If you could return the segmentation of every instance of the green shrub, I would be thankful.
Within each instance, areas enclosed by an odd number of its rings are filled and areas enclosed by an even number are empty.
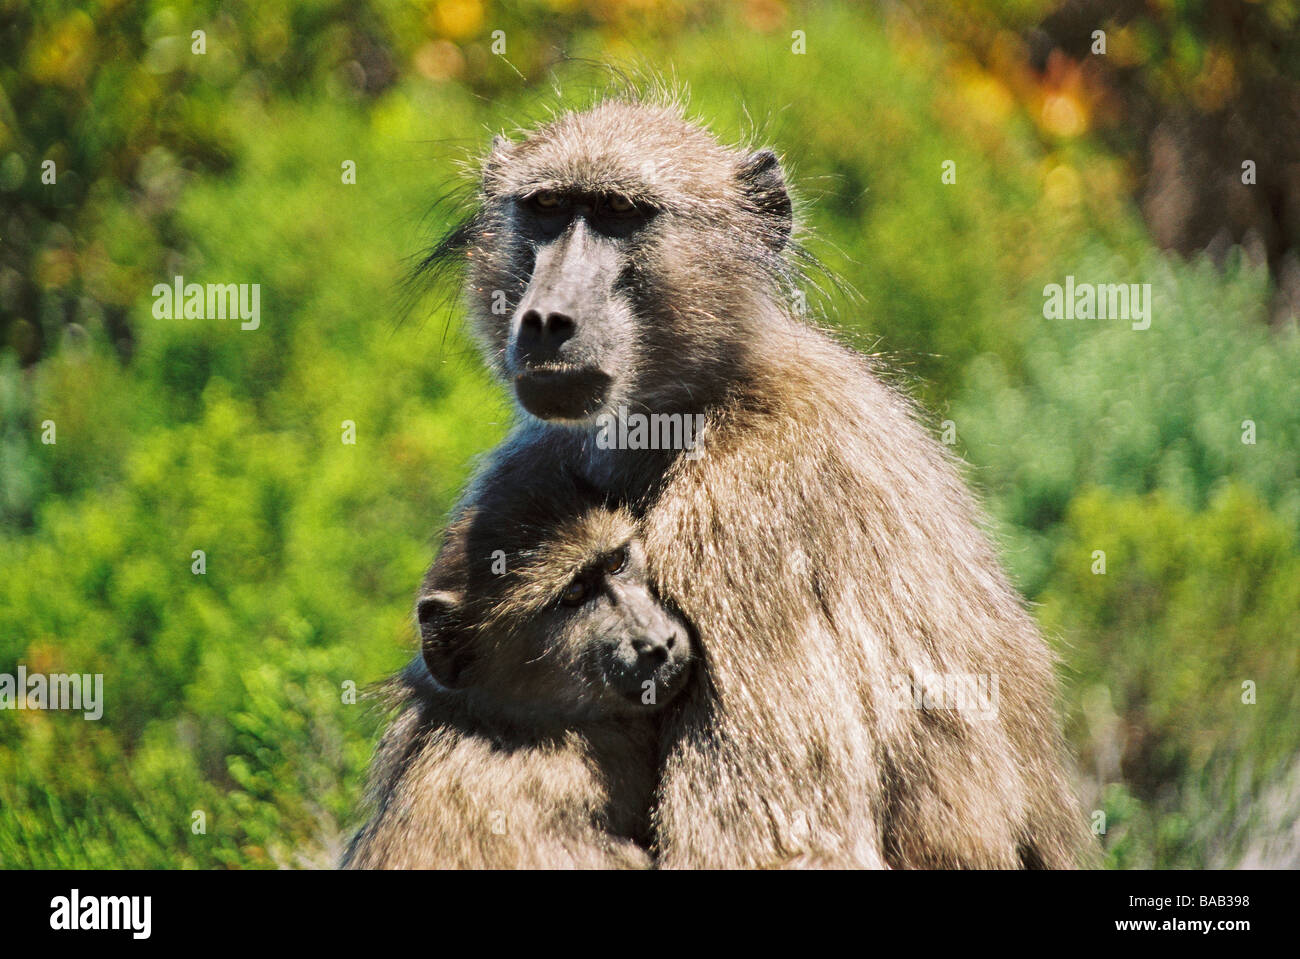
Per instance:
[[[1285,831],[1300,808],[1254,808],[1267,786],[1287,780],[1300,749],[1300,634],[1300,559],[1293,528],[1240,485],[1226,484],[1202,511],[1192,511],[1161,491],[1143,497],[1092,489],[1071,502],[1040,612],[1045,628],[1062,641],[1071,693],[1070,732],[1081,751],[1084,770],[1109,791],[1105,807],[1117,820],[1107,834],[1114,864],[1148,868],[1235,865],[1257,830]],[[1098,574],[1096,551],[1104,551],[1105,571]]]
[[[1296,532],[1300,528],[1300,390],[1300,338],[1294,328],[1272,332],[1264,321],[1268,289],[1266,273],[1233,262],[1222,276],[1207,263],[1175,264],[1153,252],[1123,258],[1094,251],[1042,281],[1062,283],[1067,272],[1086,282],[1151,282],[1154,305],[1150,329],[1135,332],[1122,320],[1044,320],[1041,287],[1018,298],[1015,309],[1033,325],[1022,369],[1012,369],[997,357],[985,355],[971,363],[951,414],[965,453],[1001,527],[1012,569],[1032,597],[1042,590],[1062,520],[1076,489],[1091,485],[1133,494],[1162,489],[1187,507],[1201,508],[1227,480],[1237,480],[1256,492]],[[1243,442],[1245,419],[1254,422],[1254,445]]]

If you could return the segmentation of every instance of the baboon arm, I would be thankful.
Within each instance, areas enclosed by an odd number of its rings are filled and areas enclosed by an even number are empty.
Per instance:
[[[978,513],[942,452],[913,421],[904,402],[867,375],[833,395],[819,395],[818,383],[843,382],[860,360],[847,356],[821,370],[810,348],[786,377],[818,400],[797,411],[713,420],[701,458],[677,461],[659,498],[646,515],[646,548],[657,584],[698,628],[708,682],[676,715],[666,741],[656,818],[660,860],[664,866],[764,866],[807,853],[807,861],[865,867],[926,865],[1015,867],[1025,833],[1077,837],[1054,714],[1051,657],[978,527]],[[999,707],[987,721],[951,710],[918,710],[897,704],[893,686],[899,678],[927,674],[1001,676]],[[1066,838],[1054,838],[1053,848],[1069,850]]]

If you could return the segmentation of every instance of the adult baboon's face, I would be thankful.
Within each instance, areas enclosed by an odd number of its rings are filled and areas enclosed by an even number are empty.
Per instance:
[[[542,189],[513,199],[514,232],[526,245],[532,261],[527,286],[509,318],[504,368],[524,409],[543,420],[580,421],[592,416],[627,386],[625,372],[636,365],[637,305],[631,289],[632,265],[641,257],[658,208],[618,192],[588,192],[566,183],[558,189]]]
[[[578,425],[623,406],[645,412],[694,412],[733,375],[746,341],[744,322],[753,321],[763,297],[771,297],[786,266],[781,253],[790,230],[790,205],[776,157],[766,150],[748,156],[722,147],[709,134],[668,108],[609,101],[584,113],[568,113],[519,142],[497,140],[484,168],[482,207],[469,245],[469,289],[487,354],[527,412],[543,420]]]

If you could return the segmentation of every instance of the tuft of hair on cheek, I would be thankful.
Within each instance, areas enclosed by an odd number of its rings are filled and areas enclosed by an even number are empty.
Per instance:
[[[470,252],[467,282],[468,304],[474,332],[489,362],[499,371],[504,370],[504,355],[508,344],[513,313],[527,286],[528,272],[517,264],[531,262],[531,257],[520,253],[517,243],[500,243],[499,238],[513,236],[512,232],[496,229],[481,235],[477,244]]]

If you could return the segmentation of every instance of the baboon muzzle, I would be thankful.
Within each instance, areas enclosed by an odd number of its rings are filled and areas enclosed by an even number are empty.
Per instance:
[[[581,218],[577,218],[563,234],[538,249],[531,280],[516,310],[506,359],[519,402],[528,412],[543,419],[584,419],[594,414],[604,401],[612,378],[602,369],[610,333],[607,327],[613,279],[617,274],[619,253],[614,244],[594,234]]]
[[[674,628],[657,635],[642,634],[610,647],[606,652],[605,672],[607,682],[623,696],[632,701],[641,702],[648,683],[657,687],[653,702],[665,702],[670,699],[682,680],[689,666],[686,642]]]

